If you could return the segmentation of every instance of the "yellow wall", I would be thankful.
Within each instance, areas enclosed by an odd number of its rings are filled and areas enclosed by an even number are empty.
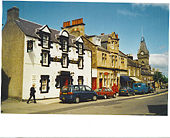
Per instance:
[[[7,22],[2,32],[2,68],[4,71],[11,79],[9,83],[8,92],[8,96],[10,97],[14,97],[21,98],[22,94],[22,90],[23,70],[24,44],[24,35],[15,23],[11,21],[12,22]]]

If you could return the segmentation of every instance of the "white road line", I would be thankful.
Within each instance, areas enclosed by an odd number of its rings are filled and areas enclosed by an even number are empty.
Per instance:
[[[149,96],[138,98],[135,99],[143,99],[153,97],[163,95],[169,93],[167,92],[159,94],[156,94],[158,95]]]

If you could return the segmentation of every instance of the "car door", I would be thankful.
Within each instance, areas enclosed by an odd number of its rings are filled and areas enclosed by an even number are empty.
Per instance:
[[[89,86],[85,86],[85,88],[86,92],[85,90],[86,95],[86,99],[92,99],[93,95],[94,95],[93,91]]]
[[[84,85],[79,85],[79,89],[80,89],[79,95],[81,99],[87,99],[86,89],[85,89]]]

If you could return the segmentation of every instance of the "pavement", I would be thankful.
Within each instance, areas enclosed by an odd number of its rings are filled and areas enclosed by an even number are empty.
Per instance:
[[[39,112],[47,110],[54,110],[56,108],[60,108],[61,107],[60,100],[59,98],[49,99],[37,100],[36,99],[37,103],[33,103],[33,101],[32,101],[28,104],[27,105],[26,101],[21,101],[11,98],[6,99],[8,100],[2,101],[1,108],[1,113],[4,114],[12,114],[10,113],[15,114],[13,113],[18,114],[27,114],[37,111],[35,112]],[[167,89],[157,89],[155,93],[159,93],[165,91],[167,91]],[[126,98],[128,97],[123,97],[120,99]],[[50,106],[53,105],[55,105],[55,107],[54,109],[54,106]],[[140,96],[142,95],[138,95],[136,96]],[[89,104],[87,103],[89,102],[85,103],[85,104]],[[98,100],[99,102],[101,101],[99,100]],[[102,99],[101,102],[103,101]],[[116,101],[116,98],[115,99]]]

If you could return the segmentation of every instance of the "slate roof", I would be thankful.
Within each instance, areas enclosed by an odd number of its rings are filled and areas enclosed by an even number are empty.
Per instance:
[[[100,37],[102,42],[108,41],[109,34],[105,35],[99,35],[99,39]]]
[[[36,33],[38,30],[39,29],[44,26],[42,25],[28,21],[24,19],[18,18],[19,19],[15,20],[15,22],[25,35],[30,36],[35,38],[39,38],[39,37]],[[59,36],[60,31],[50,28],[49,28],[51,32],[51,39],[52,41],[58,43],[56,42],[60,42],[57,39]],[[69,43],[72,47],[73,46],[75,45],[73,44],[76,39],[76,37],[72,35],[69,35]],[[84,44],[84,49],[89,50],[91,50],[85,45]]]

